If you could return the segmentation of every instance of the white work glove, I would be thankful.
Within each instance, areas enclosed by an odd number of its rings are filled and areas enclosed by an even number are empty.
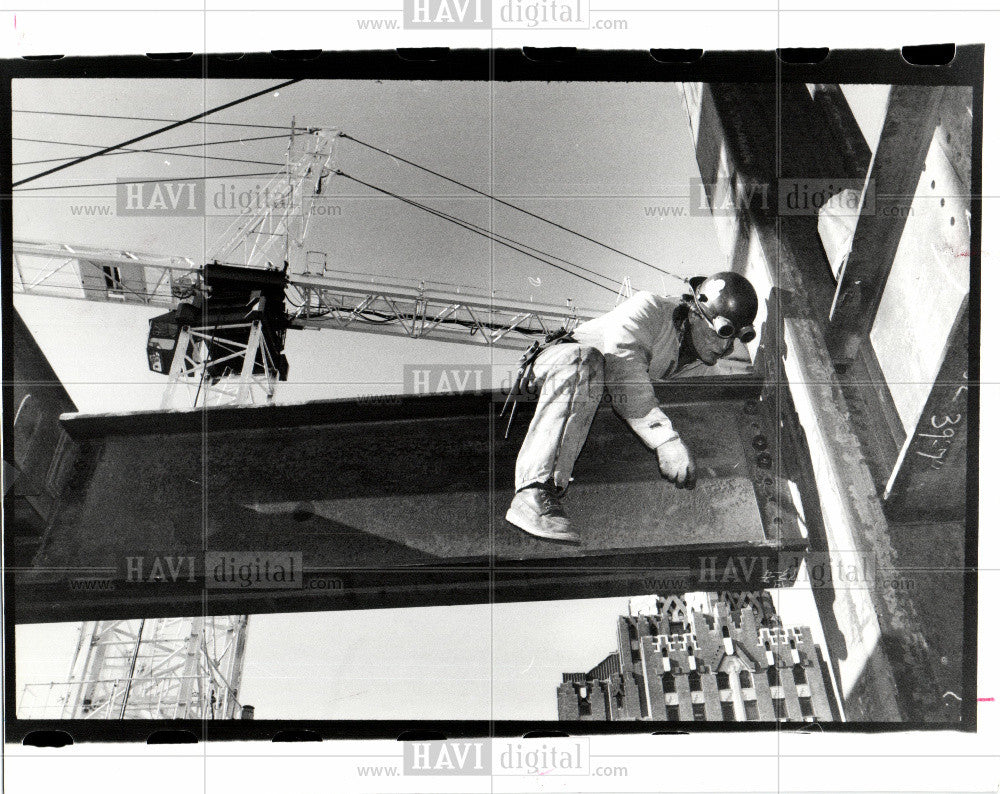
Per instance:
[[[658,463],[661,474],[679,488],[695,488],[696,472],[694,459],[679,436],[662,444],[656,448]]]

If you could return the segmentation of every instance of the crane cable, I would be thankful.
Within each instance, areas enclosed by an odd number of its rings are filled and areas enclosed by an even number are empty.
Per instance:
[[[98,187],[112,187],[123,184],[145,184],[163,182],[164,178],[160,178],[120,180],[115,182],[104,182],[77,184],[68,184],[52,185],[18,188],[19,192]],[[246,178],[257,177],[272,177],[284,173],[280,171],[228,174],[195,175],[180,177],[171,177],[169,181],[184,182],[201,180]]]
[[[12,113],[88,118],[121,120],[140,121],[169,122],[177,121],[176,119],[119,115],[96,114],[19,109],[13,109]],[[281,130],[288,131],[287,125],[272,125],[237,122],[199,121],[200,124],[214,126],[242,127],[247,128]],[[300,127],[300,131],[308,128]]]
[[[347,139],[440,178],[497,202],[502,205],[544,222],[632,260],[678,280],[687,283],[687,279],[602,242],[528,210],[480,190],[472,186],[427,167],[361,140],[345,132],[338,132],[339,136]]]
[[[493,237],[499,242],[506,242],[518,247],[516,250],[529,251],[579,269],[592,275],[618,285],[616,280],[599,272],[573,262],[546,251],[534,247],[510,237],[478,225],[470,221],[451,214],[442,210],[390,192],[364,182],[343,172],[342,176],[365,185],[424,210],[441,218],[452,222],[485,236]]]
[[[125,154],[149,154],[166,155],[205,161],[233,162],[248,165],[272,166],[278,168],[283,167],[282,163],[241,158],[236,158],[205,154],[196,154],[184,152],[170,151],[163,149],[129,149],[117,150],[106,155],[111,156]],[[64,158],[54,158],[43,160],[11,164],[15,167],[30,164],[41,164],[47,162],[63,162],[73,157]]]
[[[602,278],[612,281],[609,277],[527,245],[489,231],[463,220],[363,181],[337,170],[336,174],[346,177],[377,191],[424,210],[505,246],[611,292],[616,293],[614,289],[561,266],[532,252],[542,253]],[[125,147],[199,120],[207,116],[300,81],[302,78],[296,78],[250,94],[182,120],[173,121],[166,126],[74,159],[12,183],[13,188],[98,157],[118,151],[128,151]],[[375,146],[341,131],[338,135],[392,158],[400,161],[497,202],[503,205],[598,245],[604,248],[686,283],[686,279],[577,231],[485,192],[439,172]],[[60,115],[89,115],[65,113]],[[41,113],[45,111],[22,111]]]
[[[134,149],[130,148],[118,150],[109,155],[137,153],[171,153],[176,150],[234,143],[246,143],[252,141],[279,139],[287,139],[288,135],[279,135],[254,136],[243,138],[174,145],[151,148]],[[80,147],[94,149],[102,148],[103,144],[88,144],[66,141],[57,141],[44,139],[17,137],[12,137],[13,141]],[[33,164],[41,164],[51,162],[61,162],[73,159],[72,156],[11,163],[15,167]],[[270,165],[283,165],[272,163],[266,163]]]
[[[581,274],[561,266],[543,257],[530,252],[518,246],[524,244],[514,244],[506,241],[495,234],[443,212],[435,209],[352,176],[338,169],[333,173],[370,188],[380,193],[400,200],[407,204],[422,209],[443,219],[456,224],[474,233],[492,240],[502,245],[564,272],[577,277],[611,293],[617,294],[617,290]],[[611,279],[598,273],[598,277]]]
[[[68,162],[48,169],[12,183],[12,187],[16,187],[89,160],[109,153],[193,122],[212,114],[246,102],[250,100],[301,81],[302,77],[289,80],[252,93],[181,120],[173,122],[165,126],[80,157]]]

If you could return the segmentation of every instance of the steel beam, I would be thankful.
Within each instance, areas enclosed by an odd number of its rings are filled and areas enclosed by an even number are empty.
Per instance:
[[[926,566],[926,550],[903,555],[881,506],[880,490],[865,462],[862,446],[849,415],[834,364],[827,348],[829,273],[815,228],[815,216],[783,217],[773,203],[756,202],[744,214],[751,243],[735,266],[744,271],[762,293],[775,295],[768,303],[768,321],[774,313],[781,324],[777,347],[757,357],[773,367],[781,410],[795,417],[787,426],[811,469],[816,490],[809,500],[810,542],[824,563],[844,567],[863,563],[878,573],[871,587],[842,585],[815,590],[818,610],[833,654],[835,675],[850,720],[897,721],[901,719],[954,720],[940,700],[940,683],[947,675],[940,655],[930,651],[923,607],[905,590],[877,586],[883,581],[906,581],[906,566]],[[720,189],[769,177],[778,150],[783,178],[814,174],[832,159],[816,150],[807,103],[800,103],[795,113],[771,119],[766,109],[775,107],[779,97],[772,86],[714,85],[706,85],[701,102],[688,107],[699,115],[698,158],[705,182],[718,182],[718,163],[724,160],[735,177]],[[925,122],[926,102],[908,94],[913,118]],[[900,117],[887,127],[886,135],[922,137],[919,131],[899,128]],[[805,92],[784,84],[781,97]],[[919,174],[921,160],[907,165]],[[732,198],[715,203],[732,207]],[[949,587],[961,575],[955,572],[949,580]],[[889,192],[902,188],[898,178]]]
[[[863,207],[872,207],[872,212],[861,212],[854,236],[851,251],[841,273],[829,317],[830,325],[829,348],[835,361],[851,360],[856,356],[862,339],[868,338],[906,224],[914,194],[939,119],[936,111],[944,92],[942,87],[914,86],[894,86],[890,93],[886,117],[865,188]]]
[[[662,402],[701,463],[701,478],[695,491],[678,491],[659,477],[653,457],[609,408],[600,408],[565,502],[583,533],[582,547],[565,547],[524,536],[502,519],[513,490],[514,460],[531,411],[520,410],[510,439],[503,439],[497,417],[503,394],[404,396],[380,405],[345,399],[299,405],[63,418],[80,455],[37,566],[13,572],[16,622],[191,614],[206,599],[210,613],[221,614],[567,598],[652,591],[672,584],[681,590],[739,588],[779,584],[779,569],[807,544],[793,484],[784,479],[779,457],[761,453],[777,444],[776,419],[758,408],[759,380],[744,376],[660,385]],[[249,588],[212,581],[217,555],[230,552],[249,559],[263,551],[301,554],[302,580],[295,589]],[[112,582],[114,589],[87,587],[81,580]],[[90,571],[83,576],[69,569],[83,565]]]

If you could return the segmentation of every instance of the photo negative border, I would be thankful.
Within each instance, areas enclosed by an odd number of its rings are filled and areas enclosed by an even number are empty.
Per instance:
[[[437,48],[347,52],[275,51],[270,53],[201,55],[186,53],[113,57],[34,57],[0,62],[0,143],[3,147],[0,229],[2,261],[12,262],[12,80],[27,78],[288,79],[442,80],[653,82],[775,82],[786,79],[798,82],[973,86],[973,121],[969,379],[978,385],[981,308],[982,150],[984,45],[944,45],[893,50],[804,50],[704,52],[700,50],[605,51],[562,48],[482,50]],[[805,730],[872,733],[906,730],[976,730],[978,480],[968,478],[966,512],[962,722],[957,724],[865,722],[816,724],[631,722],[555,722],[472,720],[368,720],[288,721],[254,720],[106,721],[17,719],[14,659],[13,591],[10,580],[5,580],[5,741],[55,746],[68,742],[190,742],[202,740],[317,741],[324,739],[422,739],[472,737],[521,737],[534,732],[536,736]],[[4,429],[4,458],[12,452],[12,265],[2,267]],[[979,475],[979,391],[969,389],[968,473]],[[12,537],[4,536],[6,558],[12,559]]]

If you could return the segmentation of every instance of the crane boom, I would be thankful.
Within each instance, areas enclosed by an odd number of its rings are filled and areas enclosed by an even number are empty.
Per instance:
[[[490,293],[455,284],[428,282],[408,283],[403,279],[366,277],[362,274],[328,269],[323,262],[306,265],[316,270],[290,275],[287,292],[293,328],[350,330],[518,349],[525,347],[525,335],[545,334],[564,325],[599,315],[601,310],[575,307],[570,299],[564,306],[515,299],[496,292]],[[171,309],[195,290],[202,267],[190,258],[54,243],[14,241],[14,293],[19,293]]]

